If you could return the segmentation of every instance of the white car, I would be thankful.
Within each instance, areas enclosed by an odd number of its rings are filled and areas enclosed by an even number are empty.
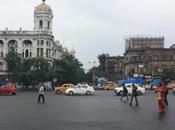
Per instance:
[[[172,91],[173,93],[175,96],[175,89],[174,87]]]
[[[139,84],[134,84],[136,85],[138,89],[137,90],[138,94],[141,95],[145,93],[145,88],[138,85]],[[117,95],[121,95],[123,92],[123,87],[118,87],[114,89],[114,91]],[[128,94],[132,94],[132,83],[128,83],[130,84],[125,84],[126,87],[128,91]]]
[[[79,84],[71,88],[68,88],[65,92],[66,94],[72,96],[72,95],[81,94],[90,95],[94,93],[95,92],[94,88],[86,84]]]

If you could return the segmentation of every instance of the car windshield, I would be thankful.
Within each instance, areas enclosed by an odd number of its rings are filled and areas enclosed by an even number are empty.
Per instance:
[[[87,86],[86,85],[82,85],[82,88],[87,88]]]

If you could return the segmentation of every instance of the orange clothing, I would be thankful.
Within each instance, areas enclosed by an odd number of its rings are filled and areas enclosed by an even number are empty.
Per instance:
[[[165,109],[164,103],[165,105],[164,101],[165,97],[164,98],[165,88],[163,84],[159,84],[161,85],[158,85],[156,89],[157,97],[158,104],[159,108],[159,112],[164,112],[164,107]]]

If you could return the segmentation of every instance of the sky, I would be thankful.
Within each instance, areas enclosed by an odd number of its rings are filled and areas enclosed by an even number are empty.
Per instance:
[[[76,56],[84,66],[85,70],[90,69],[93,65],[93,61],[98,61],[97,57],[99,54],[106,53],[110,54],[112,56],[123,55],[125,48],[125,38],[132,36],[145,36],[154,37],[165,36],[165,47],[169,47],[173,44],[175,44],[175,0],[46,0],[46,3],[51,6],[54,14],[53,23],[53,32],[55,39],[60,41],[64,46],[70,49],[72,47],[76,49]],[[41,0],[0,0],[0,30],[4,30],[7,26],[9,30],[17,30],[21,27],[25,30],[33,30],[33,18],[34,8],[43,1]]]

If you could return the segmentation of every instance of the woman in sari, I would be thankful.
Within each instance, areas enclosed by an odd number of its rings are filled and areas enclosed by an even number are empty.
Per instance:
[[[160,114],[161,113],[165,112],[165,105],[164,101],[165,97],[164,98],[165,89],[163,83],[160,83],[157,87],[155,91],[157,95],[156,97],[158,104]]]

